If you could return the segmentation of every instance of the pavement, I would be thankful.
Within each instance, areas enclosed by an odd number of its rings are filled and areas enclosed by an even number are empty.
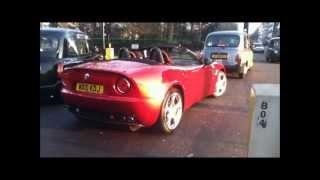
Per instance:
[[[159,132],[154,129],[143,129],[136,132],[131,132],[124,126],[119,126],[109,125],[88,121],[79,121],[70,113],[64,109],[62,104],[50,104],[48,103],[40,105],[40,156],[43,157],[247,157],[249,134],[248,103],[249,89],[253,83],[280,83],[280,63],[267,63],[264,58],[263,54],[255,54],[255,67],[250,71],[245,79],[229,78],[227,90],[223,96],[218,98],[206,98],[193,106],[183,114],[181,123],[174,133],[170,135],[166,135]]]

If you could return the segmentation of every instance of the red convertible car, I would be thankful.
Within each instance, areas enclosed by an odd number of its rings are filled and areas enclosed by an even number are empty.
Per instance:
[[[62,95],[67,108],[79,118],[84,119],[101,120],[107,122],[125,124],[129,126],[130,130],[134,131],[142,127],[150,127],[157,124],[164,133],[172,133],[178,126],[181,120],[183,112],[189,108],[195,103],[201,101],[204,97],[211,96],[217,97],[222,95],[226,91],[227,82],[224,65],[213,62],[208,59],[204,59],[186,48],[176,47],[166,51],[156,47],[149,50],[148,53],[138,53],[142,56],[138,58],[136,54],[123,47],[119,53],[119,58],[108,61],[94,61],[88,62],[65,69],[62,74]],[[142,55],[148,54],[148,58]]]

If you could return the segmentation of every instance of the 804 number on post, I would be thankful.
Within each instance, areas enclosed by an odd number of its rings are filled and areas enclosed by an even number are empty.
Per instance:
[[[258,107],[258,111],[257,126],[262,128],[266,128],[267,126],[268,121],[267,117],[268,119],[270,104],[266,101],[264,100],[263,99]]]

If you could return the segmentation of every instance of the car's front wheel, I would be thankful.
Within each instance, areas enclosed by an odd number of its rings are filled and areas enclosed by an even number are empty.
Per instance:
[[[223,71],[219,71],[217,75],[217,77],[215,85],[215,89],[214,94],[213,92],[214,97],[218,97],[223,95],[225,93],[227,85],[227,79],[226,75]]]
[[[172,88],[174,89],[170,89],[165,98],[162,105],[160,118],[159,120],[159,124],[160,128],[164,133],[169,134],[173,132],[178,126],[180,123],[182,117],[183,109],[183,99],[181,93],[178,89]]]

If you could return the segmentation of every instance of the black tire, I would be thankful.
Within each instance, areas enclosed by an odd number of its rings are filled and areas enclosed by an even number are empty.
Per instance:
[[[182,112],[183,110],[183,99],[182,94],[179,90],[175,88],[171,88],[167,93],[165,97],[161,106],[161,109],[160,116],[157,123],[157,128],[162,132],[166,134],[172,134],[174,130],[178,127],[181,121],[181,118],[179,124],[174,129],[170,129],[167,125],[165,117],[166,114],[165,109],[166,104],[169,99],[170,95],[175,92],[176,92],[180,95],[182,102]]]
[[[271,59],[272,58],[268,57],[266,59],[267,62],[271,63]]]
[[[245,74],[240,72],[238,75],[240,79],[244,79],[245,78]]]
[[[246,67],[247,65],[248,62],[245,63],[247,64],[244,64],[245,67],[243,67],[243,72],[241,72],[241,67],[238,74],[239,79],[240,78],[241,79],[245,78],[245,77],[247,73],[247,71],[246,73],[244,69],[248,67]],[[247,70],[248,72],[248,69]]]
[[[238,73],[238,76],[240,79],[244,79],[245,77],[245,73],[243,72],[241,72],[241,69]]]

